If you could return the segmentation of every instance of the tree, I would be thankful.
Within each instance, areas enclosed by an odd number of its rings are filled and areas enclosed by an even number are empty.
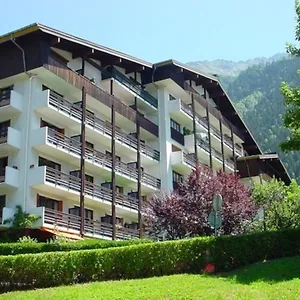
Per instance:
[[[280,145],[281,149],[285,151],[296,151],[300,150],[300,87],[290,87],[286,82],[282,82],[281,91],[284,97],[285,101],[286,110],[284,118],[284,126],[289,129],[289,137],[284,141]],[[299,42],[300,40],[300,2],[297,0],[295,2],[295,9],[297,17],[297,23],[295,33],[295,40]],[[300,48],[297,48],[297,46],[292,44],[287,44],[287,52],[295,57],[300,57]],[[299,70],[298,73],[299,76]]]
[[[300,187],[294,179],[288,187],[283,182],[273,179],[269,182],[264,184],[255,184],[252,193],[252,197],[256,204],[260,206],[264,209],[264,220],[260,221],[264,223],[264,230],[277,230],[289,228],[295,228],[299,227],[300,223]]]
[[[215,194],[220,193],[223,198],[223,205],[220,213],[223,219],[222,227],[219,231],[224,234],[237,234],[242,233],[244,229],[243,223],[247,220],[252,220],[255,208],[252,202],[248,191],[244,185],[236,175],[220,171],[213,177],[210,170],[199,166],[195,171],[193,171],[183,183],[181,183],[177,189],[169,195],[164,193],[152,197],[146,205],[144,211],[146,227],[147,231],[154,236],[158,236],[164,233],[167,239],[174,239],[183,238],[188,236],[211,235],[213,232],[208,223],[208,216],[212,209],[212,199]]]

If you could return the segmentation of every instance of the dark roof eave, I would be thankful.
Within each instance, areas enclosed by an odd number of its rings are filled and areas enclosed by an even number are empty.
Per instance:
[[[89,41],[69,34],[38,23],[35,23],[30,25],[11,32],[4,35],[0,36],[0,44],[10,40],[12,38],[17,38],[39,30],[47,34],[49,34],[68,41],[76,43],[89,48],[115,56],[150,69],[152,68],[152,64],[121,52]]]

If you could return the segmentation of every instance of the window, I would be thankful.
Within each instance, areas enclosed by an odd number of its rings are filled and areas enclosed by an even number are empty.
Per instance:
[[[101,217],[101,222],[112,224],[112,216],[107,214],[103,217]],[[116,217],[116,225],[123,225],[123,220],[124,222],[123,218]]]
[[[180,132],[181,132],[181,128],[180,124],[175,121],[171,119],[170,120],[171,124],[171,128],[172,128],[177,131]]]
[[[79,135],[75,135],[77,136],[73,136],[70,138],[74,141],[76,141],[80,143],[81,141],[81,136]],[[90,142],[86,141],[85,140],[86,146],[86,148],[94,149],[94,144]]]
[[[70,175],[73,176],[80,178],[81,178],[80,170],[73,170],[75,171],[70,171]],[[85,180],[91,183],[95,182],[94,181],[94,180],[93,176],[86,174],[85,175]]]
[[[76,215],[76,216],[80,216],[80,207],[76,206],[73,207],[75,208],[70,208],[69,210],[69,214]],[[85,218],[90,219],[92,220],[93,218],[93,210],[87,209],[85,207],[84,211],[85,211],[84,215],[85,213]]]
[[[169,95],[169,99],[170,101],[175,100],[177,99],[174,97],[170,94]]]
[[[6,197],[5,195],[0,195],[0,218],[2,218],[3,212],[3,208],[5,207]]]
[[[109,189],[112,189],[112,183],[110,182],[105,182],[101,184],[101,186]],[[123,187],[119,186],[116,185],[116,192],[117,192],[122,194],[124,190]]]
[[[37,206],[39,207],[43,207],[58,211],[61,211],[62,209],[61,205],[62,201],[58,201],[47,197],[42,196],[38,196],[37,202]]]
[[[61,165],[50,160],[46,159],[42,157],[39,157],[39,160],[38,165],[41,166],[46,166],[56,170],[61,171]]]
[[[51,129],[52,129],[57,132],[60,133],[64,134],[64,129],[58,127],[47,122],[42,119],[41,120],[40,125],[41,129],[43,127],[47,127]]]

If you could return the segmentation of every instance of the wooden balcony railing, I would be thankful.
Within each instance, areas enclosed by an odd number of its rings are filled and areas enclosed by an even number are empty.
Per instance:
[[[72,103],[65,99],[50,91],[49,104],[58,110],[66,114],[70,117],[76,118],[79,121],[81,121],[81,117],[82,111],[80,106]],[[112,126],[110,123],[106,122],[99,118],[88,112],[87,111],[86,120],[86,124],[92,128],[95,129],[105,135],[112,136]],[[125,133],[118,129],[116,129],[116,140],[121,143],[127,145],[137,151],[137,139],[134,137]],[[159,161],[160,155],[159,151],[155,150],[148,146],[144,143],[141,143],[141,153],[154,159]]]
[[[194,168],[195,168],[197,164],[196,162],[196,158],[195,160],[194,154],[189,154],[183,153],[183,159],[185,163]]]
[[[50,225],[57,227],[61,227],[62,229],[71,230],[77,231],[78,235],[80,231],[81,218],[79,216],[65,213],[47,208],[45,208],[44,213],[44,223]],[[84,231],[86,235],[94,235],[103,236],[111,238],[112,236],[112,225],[109,223],[101,222],[101,221],[85,218]],[[124,239],[136,238],[139,237],[139,232],[136,230],[124,227],[120,228],[118,227],[116,234],[117,238]]]
[[[71,153],[81,156],[81,142],[78,141],[64,135],[50,128],[47,128],[48,132],[47,138],[49,143],[61,147]],[[111,156],[105,154],[99,151],[89,147],[86,147],[86,159],[101,166],[112,169],[112,160]],[[138,169],[128,165],[120,160],[116,160],[116,167],[115,171],[121,174],[133,179],[138,180]],[[141,182],[159,189],[161,184],[160,180],[149,174],[142,172],[142,178]]]
[[[208,154],[210,151],[209,144],[205,141],[201,139],[198,139],[197,142],[198,146],[205,150]],[[217,150],[213,148],[211,149],[212,155],[212,156],[216,158],[222,163],[223,163],[223,158],[222,153]],[[234,169],[234,162],[230,159],[226,157],[224,157],[225,164],[227,164],[230,168]]]
[[[208,124],[207,120],[196,113],[195,114],[195,120],[205,128],[208,130]],[[193,117],[192,109],[187,105],[181,101],[180,100],[181,105],[181,109],[190,116]],[[233,149],[233,144],[232,140],[225,135],[223,135],[223,139],[224,143],[232,149]],[[221,135],[219,131],[212,125],[210,125],[210,129],[213,134],[214,135],[221,140]],[[242,150],[240,146],[236,144],[235,147],[235,151],[240,155],[242,155]],[[215,155],[219,156],[221,155],[217,154]]]
[[[135,123],[138,116],[137,112],[126,105],[114,96],[109,94],[94,84],[85,77],[80,75],[68,67],[68,66],[54,58],[53,56],[49,56],[48,60],[48,64],[45,64],[44,67],[53,73],[60,77],[74,86],[81,90],[84,86],[86,89],[86,93],[95,99],[107,106],[111,108],[113,105],[117,113],[121,114],[121,115]],[[140,120],[140,126],[152,134],[158,137],[158,126],[150,121],[144,121],[145,117],[139,116]]]
[[[206,99],[200,95],[199,95],[197,91],[186,82],[184,82],[183,87],[185,90],[191,94],[193,94],[194,100],[195,100],[201,105],[206,108],[207,106],[209,111],[216,119],[221,120],[224,125],[230,129],[231,127],[233,131],[233,132],[242,139],[244,139],[243,138],[239,130],[230,122],[222,115],[220,111],[208,103]]]
[[[198,123],[208,130],[208,123],[207,119],[201,116],[197,113],[195,111],[195,119],[197,123]],[[181,101],[180,100],[181,104],[181,109],[191,117],[193,118],[193,115],[192,108]],[[210,129],[215,136],[220,139],[221,139],[221,135],[219,131],[214,126],[210,124]]]
[[[115,67],[111,66],[112,67],[109,67],[107,71],[103,70],[101,74],[105,73],[105,77],[103,78],[108,78],[112,77],[132,91],[137,95],[139,96],[147,102],[152,106],[157,109],[158,107],[158,100],[146,91],[142,89],[143,88],[139,85],[138,85],[131,80],[125,75],[117,70]]]
[[[229,149],[233,149],[233,144],[232,139],[228,137],[225,135],[224,134],[224,139],[223,139],[225,144],[229,147],[231,148]],[[239,145],[235,144],[235,152],[239,154],[241,157],[243,154],[242,149]]]
[[[79,193],[81,184],[81,179],[75,176],[70,175],[51,168],[46,166],[46,181],[57,186]],[[85,194],[91,197],[96,198],[110,202],[112,202],[112,190],[102,186],[86,181],[85,182]],[[127,207],[133,209],[138,210],[138,199],[115,192],[116,196],[116,204]]]

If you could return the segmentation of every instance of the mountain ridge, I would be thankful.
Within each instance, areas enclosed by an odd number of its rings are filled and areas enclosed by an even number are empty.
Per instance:
[[[263,64],[272,63],[272,62],[287,58],[289,56],[285,53],[278,53],[270,57],[257,57],[252,59],[236,61],[231,60],[219,59],[214,60],[210,61],[207,60],[201,61],[188,62],[187,65],[198,69],[211,74],[217,74],[220,76],[227,76],[234,77],[238,76],[241,72],[254,65],[258,65]]]

